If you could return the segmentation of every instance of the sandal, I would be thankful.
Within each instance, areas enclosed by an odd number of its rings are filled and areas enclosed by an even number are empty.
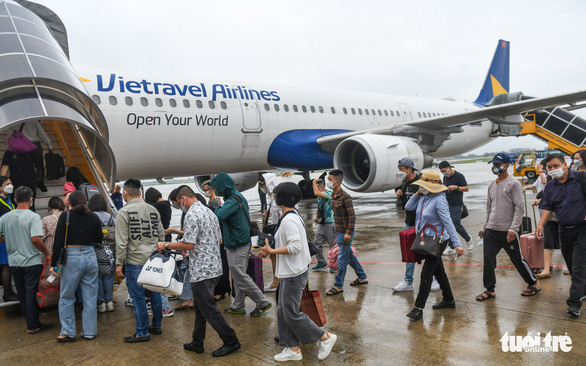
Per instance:
[[[486,291],[476,297],[476,300],[479,301],[484,301],[491,298],[495,298],[496,296],[496,294],[494,293],[488,292],[490,291]]]
[[[224,312],[230,314],[237,314],[242,315],[246,313],[245,310],[238,310],[232,309],[231,307],[229,308],[224,309]]]
[[[67,335],[60,335],[57,337],[57,341],[60,342],[71,342],[75,341],[75,337],[70,337]]]
[[[356,286],[359,285],[368,284],[368,280],[366,279],[360,279],[358,278],[349,284],[352,286]]]
[[[539,279],[549,278],[551,277],[551,273],[538,273],[540,274],[536,274],[535,277]]]
[[[175,307],[175,310],[179,310],[179,311],[187,309],[193,309],[193,306],[185,305],[187,304],[183,303]]]
[[[325,294],[328,296],[333,296],[339,294],[343,292],[343,290],[333,287]]]
[[[526,290],[525,290],[520,294],[523,296],[532,296],[536,295],[540,290],[541,292],[541,287],[538,287],[534,285],[530,285],[532,286],[528,286]]]
[[[272,307],[272,305],[270,302],[267,306],[260,308],[262,307],[256,307],[250,314],[251,317],[259,317]]]

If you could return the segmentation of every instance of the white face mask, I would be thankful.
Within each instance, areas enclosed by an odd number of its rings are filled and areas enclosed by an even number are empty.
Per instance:
[[[574,166],[578,168],[584,165],[583,161],[579,160],[575,160],[574,162]]]
[[[204,197],[209,198],[211,197],[211,193],[210,195],[209,191],[204,191],[203,193]]]
[[[446,177],[449,177],[450,176],[450,172],[448,171],[444,172],[441,173]]]
[[[399,171],[396,175],[397,178],[400,179],[405,179],[407,175],[407,173],[402,171]]]
[[[422,195],[428,195],[429,193],[430,192],[426,189],[422,187],[419,190]]]
[[[563,166],[557,169],[553,170],[552,170],[548,172],[548,175],[555,179],[556,178],[561,178],[564,174],[565,173],[563,167]]]
[[[333,190],[334,188],[334,184],[333,182],[328,180],[326,183],[326,188],[330,190]]]
[[[507,169],[505,167],[504,165],[501,166],[493,166],[492,169],[493,174],[498,175]]]
[[[3,190],[6,194],[12,194],[14,189],[14,188],[12,184],[9,184],[5,186]]]

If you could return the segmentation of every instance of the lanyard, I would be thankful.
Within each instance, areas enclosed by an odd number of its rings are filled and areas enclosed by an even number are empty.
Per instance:
[[[14,208],[14,207],[9,197],[8,196],[6,197],[8,200],[8,204],[4,199],[0,198],[0,200],[5,206],[9,208],[9,210],[13,210]]]

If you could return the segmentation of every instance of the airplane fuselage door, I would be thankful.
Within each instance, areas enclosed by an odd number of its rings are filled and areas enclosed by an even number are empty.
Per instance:
[[[261,116],[260,109],[258,102],[253,93],[249,93],[252,99],[242,99],[241,95],[238,95],[240,93],[236,93],[238,97],[241,107],[243,124],[242,129],[243,133],[257,134],[262,132]],[[237,86],[233,86],[234,90],[238,88]]]
[[[408,122],[413,120],[411,113],[411,112],[408,105],[403,103],[399,103],[399,105],[403,119],[404,122]]]

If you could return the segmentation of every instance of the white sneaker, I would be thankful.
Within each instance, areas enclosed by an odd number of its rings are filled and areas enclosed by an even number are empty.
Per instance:
[[[299,350],[299,352],[295,352],[291,350],[287,347],[281,353],[274,356],[274,360],[277,361],[284,361],[301,360],[303,359],[302,354]]]
[[[473,244],[471,241],[468,241],[466,242],[468,250],[472,250],[474,245]]]
[[[438,291],[440,290],[440,286],[436,279],[435,278],[434,276],[433,281],[431,287],[431,291]]]
[[[319,341],[320,345],[318,353],[318,359],[320,360],[324,360],[327,358],[331,351],[337,339],[336,335],[332,333],[330,333],[330,338],[329,338],[324,341]]]
[[[455,249],[453,249],[449,247],[447,247],[445,251],[444,250],[443,255],[451,255],[456,253]]]
[[[265,294],[267,292],[276,292],[277,288],[273,288],[269,285],[265,285],[264,290]]]
[[[129,296],[125,301],[125,306],[133,306],[133,302],[131,298]]]
[[[106,304],[107,303],[101,303],[97,305],[97,312],[99,313],[103,313],[107,311]]]
[[[414,291],[412,284],[409,284],[403,281],[396,286],[391,289],[394,291],[400,292],[403,291]]]
[[[114,311],[114,305],[113,301],[109,301],[111,302],[106,303],[107,311],[109,312]]]
[[[171,309],[167,310],[163,310],[163,317],[172,317],[174,314],[173,310]]]

